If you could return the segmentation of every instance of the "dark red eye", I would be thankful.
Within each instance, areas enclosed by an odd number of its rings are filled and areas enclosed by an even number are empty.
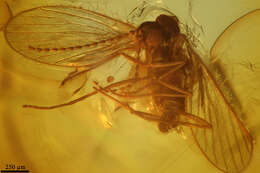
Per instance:
[[[175,16],[160,15],[156,18],[156,22],[160,24],[162,27],[163,25],[164,30],[169,33],[173,34],[177,34],[181,32],[180,31],[179,26],[178,27],[179,22],[178,18]]]

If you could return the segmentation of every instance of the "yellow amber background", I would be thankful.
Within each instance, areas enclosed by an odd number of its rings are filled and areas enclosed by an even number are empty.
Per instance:
[[[46,111],[24,109],[20,106],[28,102],[39,105],[49,105],[61,103],[70,100],[71,88],[59,88],[59,83],[71,69],[51,67],[26,60],[9,48],[4,39],[2,31],[0,37],[0,162],[0,168],[4,169],[6,164],[24,165],[33,173],[54,172],[76,172],[81,173],[123,172],[136,173],[147,172],[162,173],[178,172],[182,173],[199,172],[215,173],[220,172],[210,164],[196,148],[174,133],[163,135],[158,132],[156,126],[134,116],[123,110],[114,113],[117,118],[112,128],[105,128],[98,117],[100,113],[93,105],[97,99],[92,98],[72,106],[59,109]],[[193,9],[192,14],[203,28],[205,34],[200,37],[208,52],[218,37],[218,41],[210,52],[214,56],[225,62],[227,56],[232,68],[244,70],[244,75],[235,78],[234,85],[239,86],[236,92],[241,93],[244,105],[249,107],[248,112],[247,125],[252,131],[256,141],[260,131],[259,124],[259,82],[260,65],[258,48],[259,42],[259,12],[252,13],[232,25],[226,32],[221,34],[228,26],[242,16],[260,7],[260,2],[256,0],[192,0]],[[36,1],[26,0],[13,0],[8,2],[13,14],[26,9],[43,5],[52,5],[57,4],[82,6],[89,9],[97,9],[125,20],[128,13],[137,6],[140,1],[114,0],[107,1],[103,0],[95,1],[79,0],[40,0]],[[188,13],[188,1],[178,0],[168,0],[163,3],[183,21],[192,22]],[[259,144],[256,143],[252,161],[245,173],[259,172],[260,168],[259,164],[260,154]],[[254,72],[250,72],[250,63],[255,64]],[[241,52],[240,47],[248,46],[248,51]],[[1,22],[8,17],[1,15]],[[230,50],[228,44],[234,47]],[[252,91],[252,86],[256,87]]]
[[[11,18],[12,15],[10,10],[9,9],[7,2],[6,2],[2,0],[0,2],[0,17],[1,15],[0,20],[0,30],[2,30],[7,21]]]

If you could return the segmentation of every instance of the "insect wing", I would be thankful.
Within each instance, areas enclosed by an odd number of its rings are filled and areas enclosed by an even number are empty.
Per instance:
[[[100,62],[105,59],[116,54],[119,50],[126,49],[133,44],[128,35],[128,31],[136,29],[133,26],[115,19],[95,12],[84,9],[71,6],[47,6],[45,7],[40,7],[21,12],[10,21],[5,29],[5,33],[6,39],[11,47],[19,53],[30,59],[46,64],[64,66],[86,66]]]
[[[191,128],[191,133],[197,145],[200,149],[205,157],[217,168],[224,172],[232,173],[236,173],[240,172],[246,168],[251,160],[253,148],[253,140],[248,131],[243,124],[240,119],[243,115],[240,107],[235,104],[231,105],[230,103],[233,94],[229,91],[221,91],[224,87],[219,88],[220,82],[215,80],[203,62],[197,57],[201,67],[201,71],[202,75],[194,89],[193,96],[188,102],[188,111],[208,121],[212,126],[211,130],[199,128]]]

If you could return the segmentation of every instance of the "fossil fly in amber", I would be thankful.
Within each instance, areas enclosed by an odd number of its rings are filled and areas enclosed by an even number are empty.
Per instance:
[[[59,105],[49,106],[23,105],[27,107],[41,109],[51,109],[74,104],[91,96],[99,93],[112,100],[121,108],[148,121],[156,122],[160,131],[166,133],[175,128],[182,127],[188,131],[203,154],[215,167],[224,172],[235,173],[240,172],[246,168],[251,159],[253,148],[253,139],[239,118],[238,113],[231,105],[212,74],[196,52],[186,35],[181,32],[177,16],[159,15],[155,21],[144,22],[140,26],[136,27],[130,24],[99,13],[80,8],[69,6],[44,6],[21,12],[11,19],[4,30],[6,39],[10,46],[17,52],[28,58],[38,62],[57,66],[80,67],[85,70],[72,72],[63,80],[62,85],[75,77],[94,70],[103,65],[120,57],[127,59],[132,65],[132,69],[127,78],[119,81],[114,81],[114,76],[109,76],[107,86],[102,86],[96,81],[93,91],[77,99]],[[151,103],[148,111],[134,109],[131,103],[148,97]]]

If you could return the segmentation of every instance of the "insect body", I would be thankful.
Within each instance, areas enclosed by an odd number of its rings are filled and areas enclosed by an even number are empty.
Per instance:
[[[199,55],[195,52],[185,34],[180,32],[179,22],[176,16],[159,15],[155,21],[145,22],[138,27],[89,10],[68,6],[48,6],[31,9],[20,13],[9,22],[4,30],[7,42],[14,50],[28,58],[46,64],[73,67],[83,67],[84,70],[72,72],[63,80],[62,85],[75,77],[96,69],[101,66],[119,57],[123,57],[133,63],[132,70],[128,77],[121,81],[114,82],[114,76],[106,86],[101,86],[95,81],[94,91],[67,103],[51,106],[23,105],[27,107],[41,109],[51,109],[74,104],[82,100],[99,93],[114,101],[121,107],[146,120],[156,122],[160,131],[166,133],[179,126],[186,128],[187,132],[191,134],[196,144],[210,163],[223,172],[235,173],[243,171],[250,162],[253,150],[253,140],[248,131],[240,120],[242,113],[227,100],[228,95],[223,93],[214,77],[203,62]],[[152,105],[150,111],[135,110],[131,105],[133,100],[138,102],[144,98],[151,98]]]
[[[186,99],[191,96],[194,85],[197,81],[199,73],[198,63],[187,53],[191,53],[186,46],[189,46],[185,35],[181,34],[178,24],[178,19],[174,16],[159,15],[155,22],[144,22],[136,31],[136,36],[141,48],[145,48],[146,52],[147,76],[154,78],[151,82],[153,85],[149,89],[152,96],[153,102],[161,117],[161,121],[158,125],[160,132],[167,132],[172,128],[181,125],[195,126],[205,128],[210,128],[210,124],[203,120],[186,112]],[[161,67],[153,67],[154,64],[162,64]],[[191,123],[186,119],[192,119],[196,122]],[[169,65],[173,63],[176,64]]]

